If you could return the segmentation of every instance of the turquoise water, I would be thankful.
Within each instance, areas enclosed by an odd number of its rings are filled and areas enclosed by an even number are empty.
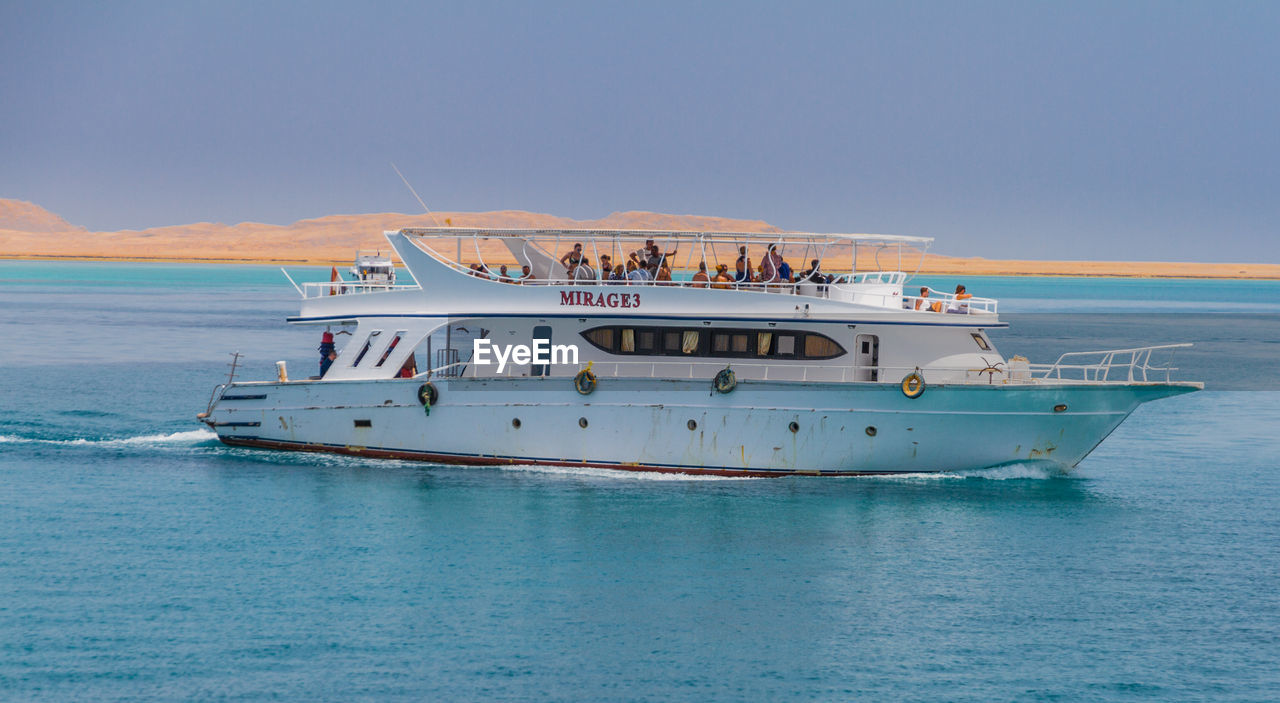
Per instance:
[[[1108,342],[1198,341],[1227,359],[1192,358],[1180,377],[1220,379],[1216,389],[1144,406],[1071,475],[1018,466],[963,475],[841,479],[693,479],[578,470],[462,468],[225,448],[195,422],[233,349],[246,354],[246,377],[269,378],[277,358],[297,369],[314,363],[315,334],[283,325],[297,297],[274,267],[0,263],[0,467],[0,688],[5,699],[598,700],[1268,700],[1280,693],[1280,389],[1230,390],[1233,376],[1262,377],[1279,357],[1274,310],[1232,306],[1280,299],[1280,283],[965,278],[971,292],[1009,299],[1033,332],[1001,331],[1001,351],[1077,349]],[[1067,290],[1101,301],[1094,317],[1074,316]],[[297,279],[324,280],[328,269],[291,269]]]

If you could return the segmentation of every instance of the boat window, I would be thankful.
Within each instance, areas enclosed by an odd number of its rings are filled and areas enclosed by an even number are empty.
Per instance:
[[[379,336],[381,332],[376,330],[370,333],[359,353],[357,355],[351,365],[353,367],[358,366],[370,349],[375,338]]]
[[[381,368],[396,347],[399,342],[406,333],[406,331],[402,330],[396,332],[395,336],[393,337],[377,363],[375,364],[375,368]]]
[[[672,330],[664,332],[664,342],[663,347],[665,353],[672,354],[681,353],[682,347],[682,335],[680,331]]]
[[[804,356],[807,358],[829,358],[838,356],[841,352],[839,345],[829,338],[822,335],[810,333],[805,335],[804,350]]]
[[[684,354],[693,354],[697,352],[700,341],[700,332],[697,330],[683,330],[681,352]]]
[[[598,349],[613,354],[640,354],[650,356],[710,356],[743,358],[776,357],[792,359],[827,359],[842,356],[847,352],[835,340],[818,333],[748,329],[715,330],[705,333],[700,329],[661,327],[599,327],[581,332],[581,336]]]
[[[637,330],[637,340],[636,349],[640,352],[647,352],[656,351],[655,341],[656,333],[652,330]]]
[[[591,330],[585,333],[587,339],[595,345],[604,349],[610,350],[614,350],[614,328],[605,327]]]
[[[981,350],[986,351],[990,351],[990,345],[981,333],[971,333],[971,335]]]

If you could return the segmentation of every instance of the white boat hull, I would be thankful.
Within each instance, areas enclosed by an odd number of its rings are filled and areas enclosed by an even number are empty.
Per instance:
[[[530,464],[727,475],[770,476],[794,474],[841,475],[961,471],[1025,461],[1043,461],[1074,468],[1142,402],[1195,390],[1195,384],[1122,384],[930,385],[920,398],[910,399],[894,384],[742,381],[732,393],[715,393],[707,380],[602,379],[595,393],[583,396],[564,378],[433,379],[440,398],[428,411],[417,401],[421,379],[236,383],[226,388],[205,419],[225,444],[462,464]]]

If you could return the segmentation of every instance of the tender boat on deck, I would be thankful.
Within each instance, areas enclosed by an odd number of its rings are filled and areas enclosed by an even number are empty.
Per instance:
[[[229,445],[482,465],[529,464],[749,476],[882,474],[969,470],[1016,462],[1045,461],[1073,468],[1143,402],[1196,390],[1202,384],[1171,381],[1172,367],[1152,360],[1187,344],[1064,354],[1052,365],[1001,356],[986,331],[1002,327],[995,300],[930,292],[927,297],[909,294],[902,256],[922,256],[931,239],[877,235],[658,231],[423,228],[387,232],[386,237],[416,283],[396,283],[391,259],[368,258],[355,281],[304,283],[300,312],[288,322],[351,332],[321,377],[232,383],[217,387],[203,420]],[[811,270],[789,282],[764,271],[773,280],[707,283],[689,276],[703,261],[712,275],[718,264],[750,270],[770,248]],[[608,280],[599,261],[643,263],[650,240],[660,264],[680,272],[669,280]],[[558,352],[541,359],[519,354],[519,346]],[[509,353],[504,364],[490,363],[504,345]],[[497,274],[498,262],[512,266],[506,277]]]

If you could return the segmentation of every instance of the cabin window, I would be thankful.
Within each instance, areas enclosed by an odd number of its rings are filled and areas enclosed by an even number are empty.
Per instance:
[[[605,327],[591,330],[585,333],[586,338],[595,345],[603,349],[610,350],[614,350],[614,328]]]
[[[636,350],[641,353],[646,352],[652,352],[657,350],[655,344],[656,333],[651,330],[637,330],[637,337]]]
[[[971,335],[980,349],[984,351],[990,351],[990,345],[981,333],[971,333]]]
[[[831,358],[839,355],[842,351],[838,344],[829,338],[822,335],[809,333],[805,335],[804,348],[804,357],[809,358],[820,359]]]
[[[681,353],[682,347],[682,334],[678,331],[668,331],[663,334],[664,340],[663,348],[666,354],[674,354]]]
[[[358,366],[371,348],[375,338],[379,336],[381,332],[379,331],[372,331],[369,335],[360,351],[355,358],[351,365],[353,367]]]
[[[393,337],[377,363],[375,364],[375,368],[380,368],[387,360],[403,337],[407,332],[402,330],[396,332],[395,336]]]
[[[655,327],[602,327],[582,331],[580,335],[598,349],[613,354],[657,356],[711,356],[745,358],[778,357],[793,359],[827,359],[841,356],[847,352],[834,340],[819,333],[749,329],[736,329],[708,331],[705,336],[702,329]]]
[[[681,352],[686,355],[696,353],[700,343],[700,332],[697,330],[684,330],[682,336],[682,341]]]

